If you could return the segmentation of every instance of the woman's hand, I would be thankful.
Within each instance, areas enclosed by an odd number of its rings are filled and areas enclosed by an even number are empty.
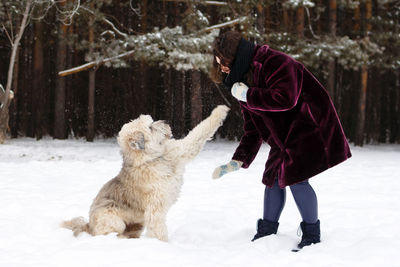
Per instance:
[[[248,89],[248,86],[245,84],[241,82],[237,82],[235,83],[234,83],[231,89],[231,94],[237,99],[241,101],[247,102],[247,97],[246,97]]]
[[[216,168],[213,173],[212,176],[213,179],[217,179],[230,172],[239,170],[243,163],[244,162],[233,160],[232,159],[229,163],[222,165]]]

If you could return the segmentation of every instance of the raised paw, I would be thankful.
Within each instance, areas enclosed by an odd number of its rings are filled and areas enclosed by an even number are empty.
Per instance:
[[[212,111],[211,115],[214,116],[218,117],[219,119],[224,120],[226,117],[230,109],[230,108],[225,105],[219,105]]]

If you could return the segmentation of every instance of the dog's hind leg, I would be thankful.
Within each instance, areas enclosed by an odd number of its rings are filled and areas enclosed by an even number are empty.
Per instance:
[[[126,226],[125,230],[121,236],[121,237],[134,238],[139,238],[144,229],[143,224],[137,223],[128,223],[130,224],[126,224]]]
[[[115,232],[121,235],[125,231],[126,225],[120,216],[118,216],[117,211],[113,209],[109,208],[103,208],[97,210],[93,212],[90,217],[89,227],[91,235],[106,235],[110,233]]]

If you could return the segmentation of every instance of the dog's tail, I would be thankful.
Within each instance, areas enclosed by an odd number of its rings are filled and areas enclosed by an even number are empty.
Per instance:
[[[78,217],[71,219],[72,220],[62,222],[61,227],[63,227],[72,230],[75,237],[79,235],[79,234],[83,232],[88,232],[89,234],[89,225],[85,220],[83,217]]]

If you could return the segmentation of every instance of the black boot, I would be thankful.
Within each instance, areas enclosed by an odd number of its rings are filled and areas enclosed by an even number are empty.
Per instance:
[[[304,222],[301,222],[300,226],[303,233],[301,241],[297,246],[298,250],[295,249],[294,251],[297,251],[303,248],[303,247],[318,243],[320,242],[320,222],[318,219],[317,222],[313,224],[309,224]]]
[[[259,219],[257,222],[257,232],[253,239],[250,241],[255,241],[255,240],[260,238],[266,236],[277,233],[277,231],[279,224],[278,222],[272,222],[264,219]]]

